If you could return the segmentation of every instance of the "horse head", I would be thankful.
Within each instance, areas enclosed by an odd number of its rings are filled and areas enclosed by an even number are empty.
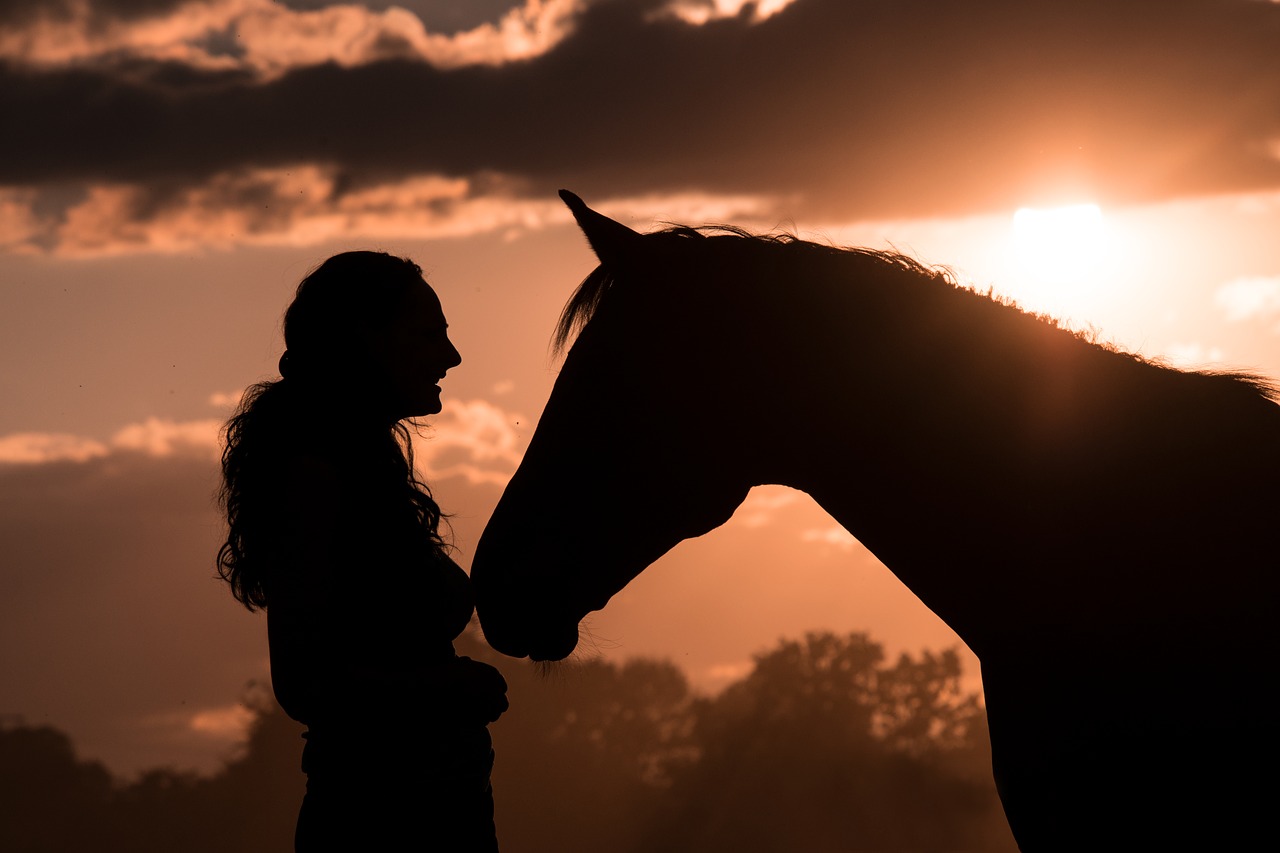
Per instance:
[[[510,656],[549,660],[563,659],[577,647],[579,623],[679,541],[701,535],[728,520],[751,486],[745,455],[749,450],[734,419],[753,390],[727,363],[751,358],[710,330],[732,325],[729,311],[682,287],[677,242],[662,234],[642,235],[586,207],[575,195],[562,193],[600,262],[567,307],[560,331],[564,337],[581,324],[522,462],[505,491],[477,547],[472,572],[479,618],[488,642]]]

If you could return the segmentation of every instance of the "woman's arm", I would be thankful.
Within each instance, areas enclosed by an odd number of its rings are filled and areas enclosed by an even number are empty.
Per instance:
[[[341,584],[342,572],[380,570],[378,566],[353,566],[344,563],[342,502],[341,481],[332,466],[317,457],[301,457],[288,466],[288,488],[281,490],[280,529],[273,548],[268,591],[268,627],[273,687],[278,701],[290,716],[306,723],[359,703],[373,703],[384,709],[436,718],[490,723],[507,709],[506,684],[500,673],[488,664],[453,656],[448,646],[411,656],[414,665],[391,665],[362,637],[358,648],[349,615],[354,606],[370,606],[351,599],[351,583]],[[383,590],[383,595],[397,595],[397,590]]]

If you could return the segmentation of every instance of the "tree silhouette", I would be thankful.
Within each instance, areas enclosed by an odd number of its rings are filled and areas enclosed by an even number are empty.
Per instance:
[[[78,761],[67,735],[50,728],[0,727],[0,850],[15,853],[102,853],[107,850],[134,853],[222,853],[232,850],[248,853],[289,850],[304,783],[298,767],[301,728],[283,713],[262,687],[251,686],[244,700],[255,713],[244,747],[212,778],[168,768],[150,769],[131,782],[116,780],[100,763]]]
[[[586,662],[543,670],[498,657],[470,632],[458,641],[459,652],[500,665],[509,683],[512,709],[492,727],[497,757],[494,780],[499,839],[504,853],[548,853],[713,850],[755,851],[958,850],[1014,850],[991,782],[982,708],[960,687],[961,668],[955,652],[925,653],[886,664],[882,648],[863,634],[811,634],[758,655],[751,674],[713,698],[694,695],[681,671],[668,661]],[[8,853],[152,853],[264,853],[288,850],[305,780],[299,769],[301,727],[282,712],[263,686],[250,686],[244,700],[255,713],[244,744],[212,777],[157,768],[130,782],[114,781],[104,766],[76,759],[69,738],[51,728],[0,726],[0,849]]]
[[[493,777],[498,835],[504,853],[557,853],[606,850],[625,853],[648,825],[660,802],[674,766],[689,759],[692,697],[684,673],[667,661],[632,660],[620,665],[597,660],[539,669],[500,658],[472,634],[457,641],[459,651],[501,667],[507,679],[511,709],[491,727],[497,757]]]
[[[90,849],[105,834],[112,792],[112,779],[105,767],[95,762],[81,762],[75,756],[71,741],[66,735],[50,727],[28,727],[20,724],[0,726],[0,850],[28,853],[68,853]]]
[[[757,657],[752,673],[716,698],[697,703],[694,737],[701,757],[676,777],[663,818],[650,830],[649,841],[670,850],[733,849],[737,851],[1013,849],[989,780],[989,759],[984,754],[985,720],[975,697],[961,692],[959,659],[954,652],[900,658],[894,666],[885,666],[883,649],[864,634],[813,633],[801,641],[782,641],[777,648]]]

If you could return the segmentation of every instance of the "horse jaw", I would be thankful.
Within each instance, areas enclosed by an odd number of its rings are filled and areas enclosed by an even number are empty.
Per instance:
[[[728,520],[750,490],[745,485],[724,490],[721,500],[697,505],[697,511],[687,510],[679,528],[660,538],[646,537],[643,531],[609,529],[601,534],[604,524],[590,525],[599,535],[566,540],[546,535],[546,526],[525,524],[507,525],[511,519],[527,520],[522,515],[504,512],[505,495],[477,546],[471,574],[478,618],[486,639],[495,650],[515,658],[528,657],[536,661],[558,661],[570,656],[578,646],[580,622],[590,613],[604,609],[610,599],[679,542],[702,535]],[[624,518],[642,517],[643,505],[621,513]]]

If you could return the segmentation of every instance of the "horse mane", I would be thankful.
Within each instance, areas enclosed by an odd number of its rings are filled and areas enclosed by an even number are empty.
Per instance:
[[[832,245],[805,240],[788,233],[757,234],[737,226],[717,224],[695,227],[677,224],[645,235],[646,247],[661,252],[688,246],[704,250],[729,238],[730,251],[741,251],[751,247],[772,247],[772,251],[796,253],[797,259],[823,257],[856,259],[878,270],[879,274],[894,274],[919,281],[932,281],[946,288],[965,292],[1076,338],[1085,344],[1154,368],[1212,378],[1241,385],[1254,394],[1274,403],[1280,403],[1280,385],[1259,374],[1237,370],[1212,370],[1181,371],[1163,360],[1147,358],[1100,339],[1096,329],[1078,330],[1070,328],[1051,315],[1026,311],[1011,298],[994,293],[994,289],[978,291],[961,284],[948,267],[927,265],[916,259],[896,251]],[[565,304],[552,335],[552,353],[560,356],[596,314],[605,298],[627,271],[602,263],[587,275]]]
[[[906,255],[893,251],[831,245],[804,240],[788,233],[756,234],[738,226],[717,224],[696,227],[677,224],[643,236],[647,240],[657,241],[656,252],[682,244],[689,245],[704,241],[709,244],[711,238],[737,238],[745,246],[769,246],[788,247],[783,251],[794,251],[811,255],[844,256],[860,257],[920,278],[937,279],[953,287],[958,286],[950,270],[944,267],[930,267]],[[561,354],[596,313],[607,293],[615,286],[620,271],[602,263],[585,278],[566,303],[553,333],[552,344],[554,354]]]

